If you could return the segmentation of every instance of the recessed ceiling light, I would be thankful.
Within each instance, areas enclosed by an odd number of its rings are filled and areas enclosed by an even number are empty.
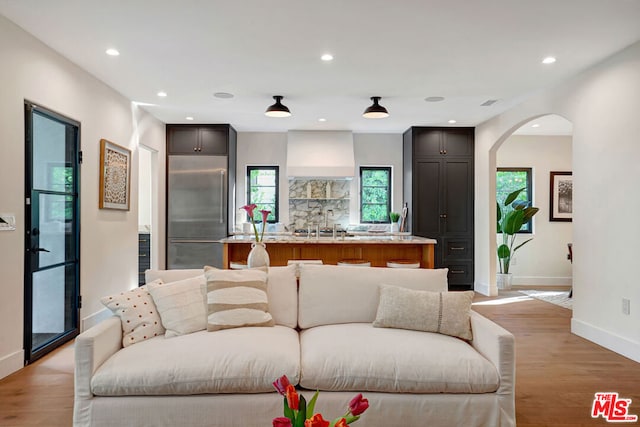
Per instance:
[[[329,54],[330,53],[326,53],[322,55],[321,58],[322,61],[332,61],[334,59],[333,55]]]
[[[328,120],[325,118],[319,118],[318,121],[321,122],[325,122]]]
[[[189,121],[193,121],[194,119],[193,117],[189,116],[185,117],[185,119]]]
[[[534,124],[530,127],[535,128],[537,128],[541,126],[538,124]]]
[[[120,54],[118,50],[113,48],[108,48],[105,53],[108,55],[113,56],[119,56]]]
[[[162,97],[166,97],[167,95],[167,93],[163,91],[159,91],[157,94],[157,96]]]
[[[425,101],[428,102],[439,102],[444,100],[445,98],[441,96],[432,96],[425,98]]]
[[[451,124],[455,124],[457,121],[453,119],[447,121],[449,122],[447,123]]]
[[[216,92],[215,94],[214,92],[214,97],[220,98],[223,99],[229,99],[234,97],[234,95],[230,93],[224,92]]]
[[[551,56],[545,57],[542,61],[543,64],[552,64],[556,62],[556,58]]]

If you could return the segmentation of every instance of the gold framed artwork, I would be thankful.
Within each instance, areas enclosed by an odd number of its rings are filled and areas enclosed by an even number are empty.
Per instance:
[[[131,151],[128,149],[104,139],[100,139],[100,175],[99,208],[103,209],[130,210],[130,189],[131,167]]]

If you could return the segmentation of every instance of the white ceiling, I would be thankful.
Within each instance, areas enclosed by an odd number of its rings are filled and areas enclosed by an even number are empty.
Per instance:
[[[185,116],[194,116],[194,123],[231,123],[238,131],[284,131],[292,129],[351,130],[357,132],[402,132],[412,125],[449,126],[448,119],[458,120],[455,126],[474,126],[525,100],[530,94],[564,80],[640,39],[640,0],[325,0],[321,1],[303,0],[0,0],[0,13],[133,101],[151,104],[143,108],[165,123],[187,123]],[[382,96],[381,104],[388,108],[391,117],[375,120],[360,117],[371,96]],[[274,95],[281,95],[294,116],[287,118],[266,118],[263,113]],[[559,58],[554,65],[542,65],[541,60],[550,54]],[[122,53],[117,57],[105,56],[105,49],[115,47]],[[320,56],[329,51],[336,58],[328,64],[320,60]],[[217,99],[214,92],[234,93],[233,99]],[[430,96],[445,96],[443,102],[429,103],[423,99]],[[479,105],[490,99],[499,100],[487,108]],[[165,99],[155,96],[160,89],[169,93]]]

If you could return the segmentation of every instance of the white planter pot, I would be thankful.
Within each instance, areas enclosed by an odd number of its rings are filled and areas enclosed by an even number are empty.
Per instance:
[[[512,287],[512,277],[513,279],[512,273],[507,273],[505,274],[501,273],[497,273],[497,286],[498,290],[510,290]]]
[[[266,266],[267,268],[270,264],[270,259],[267,251],[266,250],[266,244],[262,242],[258,242],[256,243],[252,243],[252,248],[248,255],[247,262],[247,267],[250,268],[261,267]]]

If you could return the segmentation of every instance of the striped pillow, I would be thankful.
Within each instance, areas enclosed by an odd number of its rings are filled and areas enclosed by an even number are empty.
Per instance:
[[[274,321],[268,310],[267,285],[267,275],[264,271],[256,270],[222,270],[205,268],[205,276],[207,280],[207,331],[213,331],[248,326],[274,326]]]

